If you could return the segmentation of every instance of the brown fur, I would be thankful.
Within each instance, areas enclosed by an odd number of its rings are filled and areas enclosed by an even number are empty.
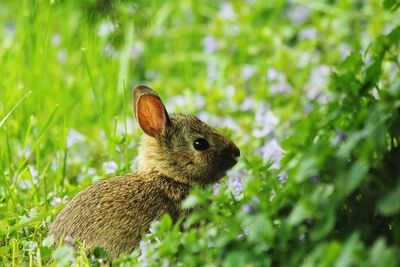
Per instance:
[[[240,152],[233,142],[193,116],[183,115],[174,115],[170,118],[157,94],[146,86],[139,86],[134,89],[135,114],[143,131],[148,134],[143,137],[139,151],[139,159],[138,170],[131,174],[115,177],[99,182],[80,192],[59,214],[50,228],[49,234],[54,236],[56,243],[63,237],[70,237],[74,240],[85,241],[89,250],[97,246],[103,247],[108,253],[111,260],[123,253],[128,253],[136,247],[141,239],[142,234],[146,233],[151,222],[160,218],[167,211],[175,221],[182,214],[181,203],[186,197],[191,187],[196,184],[203,186],[218,181],[228,169],[235,165]],[[194,150],[193,143],[197,138],[205,138],[211,144],[208,149],[201,151]],[[150,105],[140,103],[142,94],[146,96],[143,101],[151,101]],[[142,106],[146,109],[141,110]]]

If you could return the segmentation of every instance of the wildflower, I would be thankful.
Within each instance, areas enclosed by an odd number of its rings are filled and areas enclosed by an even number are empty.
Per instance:
[[[30,174],[31,178],[29,178],[18,181],[18,183],[17,183],[20,188],[24,190],[30,189],[34,187],[34,185],[36,185],[38,181],[38,172],[35,167],[34,167],[30,165],[28,167]]]
[[[351,53],[351,49],[347,43],[340,43],[338,47],[338,49],[341,55],[341,58],[344,59]]]
[[[206,65],[207,71],[207,76],[209,81],[212,82],[216,80],[217,80],[217,66],[218,68],[217,60],[212,58],[210,58],[207,62],[207,67]]]
[[[255,115],[256,128],[253,131],[253,135],[257,138],[263,137],[267,135],[273,131],[277,125],[279,121],[279,120],[270,109],[269,111],[263,103]]]
[[[253,205],[247,204],[243,206],[243,209],[246,213],[253,214],[257,211],[256,210]]]
[[[131,48],[130,52],[130,56],[133,58],[137,58],[143,53],[144,49],[144,47],[142,43],[138,42],[136,42],[136,44],[135,42]]]
[[[68,55],[66,51],[64,50],[62,50],[57,53],[57,58],[58,62],[63,64],[64,63],[67,61]]]
[[[309,8],[308,8],[304,6],[296,6],[292,8],[291,8],[288,13],[288,16],[291,21],[296,24],[301,24],[305,22],[309,16],[310,13]]]
[[[221,4],[220,9],[218,16],[222,19],[224,20],[228,20],[232,19],[232,20],[236,18],[236,14],[231,3],[225,2]]]
[[[283,171],[279,173],[278,176],[278,180],[283,183],[284,182],[287,180],[287,175],[285,171]]]
[[[299,33],[299,38],[303,40],[311,39],[315,39],[317,36],[317,30],[315,28],[309,27],[311,28],[307,28],[303,30]]]
[[[254,66],[247,64],[243,66],[241,70],[241,77],[245,80],[249,80],[254,74],[255,70]]]
[[[336,135],[334,137],[332,141],[332,145],[337,146],[344,142],[347,139],[348,135],[344,132],[338,130],[337,132],[336,130]]]
[[[74,238],[72,236],[68,235],[66,235],[64,239],[65,242],[72,243],[74,242]]]
[[[111,174],[115,173],[118,169],[118,166],[115,161],[108,161],[103,163],[103,169],[104,169],[106,174]]]
[[[241,107],[240,108],[241,111],[247,111],[253,108],[255,103],[254,98],[250,97],[246,97],[242,103]]]
[[[109,35],[110,33],[114,31],[115,27],[116,26],[112,23],[108,21],[109,22],[104,22],[100,24],[98,31],[98,36],[102,37],[103,36]]]
[[[74,129],[69,129],[68,131],[66,143],[67,143],[67,147],[69,148],[78,143],[85,141],[85,136],[81,133],[78,131]]]
[[[283,149],[280,146],[276,138],[271,138],[271,139],[267,141],[264,145],[256,150],[256,154],[257,154],[263,158],[273,162],[271,163],[273,163],[271,167],[273,169],[278,169],[280,165],[280,161],[284,153]]]
[[[30,241],[28,247],[29,250],[32,250],[38,246],[38,243],[36,242]]]
[[[326,93],[324,91],[328,84],[328,80],[330,71],[329,67],[325,65],[322,65],[317,68],[316,68],[312,71],[308,82],[305,88],[306,88],[307,92],[307,97],[312,100],[317,100],[319,103],[324,104],[328,101],[328,97]]]
[[[50,203],[52,206],[58,206],[62,203],[62,199],[58,197],[55,197],[55,199],[54,197]]]
[[[58,46],[61,42],[61,35],[57,33],[58,34],[54,34],[51,39],[51,43],[55,46]]]
[[[201,95],[196,94],[194,97],[194,103],[196,108],[203,108],[205,104],[205,98]]]
[[[215,38],[212,36],[207,36],[202,40],[204,52],[207,54],[211,54],[215,52],[217,50],[218,46],[218,45]]]
[[[314,175],[310,177],[310,179],[311,183],[316,184],[318,182],[319,178],[317,175]]]
[[[231,170],[227,172],[227,178],[228,176],[227,184],[229,188],[231,188],[235,197],[235,198],[239,197],[243,190],[243,183],[242,179],[244,175],[243,171],[237,171]]]

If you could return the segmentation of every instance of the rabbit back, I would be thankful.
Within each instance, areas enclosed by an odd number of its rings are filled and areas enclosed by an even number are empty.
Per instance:
[[[155,172],[144,174],[136,174],[114,177],[97,183],[82,191],[60,212],[50,229],[50,234],[54,236],[56,243],[67,236],[66,241],[76,240],[85,241],[88,250],[99,246],[105,249],[111,259],[128,252],[138,245],[142,234],[147,232],[152,221],[159,219],[165,213],[169,213],[174,220],[179,218],[181,202],[187,196],[189,187],[170,178],[162,176]]]

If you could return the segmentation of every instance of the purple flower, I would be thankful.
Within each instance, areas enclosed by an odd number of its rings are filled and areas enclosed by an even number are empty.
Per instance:
[[[66,235],[64,239],[65,242],[69,243],[73,243],[74,242],[74,238],[72,236],[68,235]]]
[[[78,143],[85,141],[85,136],[81,133],[78,131],[74,129],[69,129],[67,135],[67,141],[66,139],[67,147],[69,148]]]
[[[114,31],[115,27],[115,25],[111,22],[104,22],[100,24],[98,31],[98,36],[102,37],[103,36],[109,35],[110,33]]]
[[[118,169],[118,166],[116,162],[114,161],[108,161],[103,163],[103,167],[105,171],[106,174],[111,174],[115,173]]]
[[[257,211],[256,210],[253,205],[247,204],[243,206],[243,209],[246,213],[253,214]]]
[[[243,182],[242,180],[245,175],[245,172],[243,171],[239,171],[231,170],[227,172],[227,178],[228,176],[227,183],[228,186],[233,192],[234,197],[237,198],[239,197],[243,190]]]
[[[202,40],[204,51],[207,54],[211,54],[215,52],[217,50],[218,46],[216,39],[212,36],[207,36]]]
[[[279,72],[274,68],[269,68],[267,72],[267,77],[269,81],[273,81],[278,80],[281,76],[282,74]]]
[[[207,71],[207,79],[211,82],[217,80],[217,73],[218,67],[217,60],[213,58],[209,58],[211,59],[207,60],[207,67],[206,65]]]
[[[340,51],[341,57],[342,59],[346,58],[351,52],[351,49],[347,43],[340,43],[338,47],[339,53]]]
[[[344,142],[347,139],[348,135],[344,132],[340,131],[336,131],[336,134],[332,141],[332,145],[337,146]]]
[[[318,33],[316,29],[309,27],[311,28],[307,28],[303,30],[299,33],[299,38],[303,40],[310,39],[314,39],[316,38]]]
[[[253,131],[253,133],[254,137],[258,138],[263,137],[267,135],[273,131],[277,125],[279,121],[279,120],[274,114],[271,110],[268,109],[264,103],[262,103],[255,116],[256,127]]]
[[[38,246],[38,243],[36,242],[31,242],[33,241],[29,242],[28,249],[31,250],[32,250]]]
[[[50,203],[52,206],[58,206],[62,203],[62,199],[58,197],[54,197]]]
[[[12,38],[14,35],[16,31],[16,24],[14,23],[7,23],[5,27],[6,28],[6,32],[9,36],[10,37]]]
[[[51,43],[55,46],[58,46],[61,42],[61,35],[57,33],[58,34],[54,34],[51,39]]]
[[[29,178],[18,181],[17,183],[20,188],[24,190],[30,189],[32,188],[37,184],[39,176],[38,172],[34,166],[28,165],[28,167],[30,174],[31,177]]]
[[[68,57],[68,55],[66,51],[64,50],[60,50],[57,54],[57,58],[58,62],[63,64],[64,63],[67,61]]]
[[[329,66],[323,65],[322,65],[317,68],[316,68],[312,71],[308,82],[305,88],[307,91],[307,97],[311,100],[317,100],[319,103],[324,104],[328,101],[328,96],[324,89],[328,86],[328,81],[330,70]]]
[[[314,175],[310,177],[310,179],[311,183],[315,184],[319,181],[319,177],[316,175]]]
[[[236,14],[231,3],[225,2],[221,4],[219,14],[218,14],[221,19],[228,20],[234,19],[236,18]]]
[[[287,180],[287,175],[285,171],[283,171],[279,173],[278,176],[278,180],[283,183],[284,182]]]
[[[253,108],[254,108],[254,106],[255,102],[253,97],[246,97],[242,103],[242,104],[240,108],[241,111],[247,111]]]
[[[257,154],[263,158],[273,162],[271,163],[273,163],[271,167],[273,169],[278,169],[280,166],[280,161],[284,153],[283,149],[280,146],[276,138],[271,138],[261,147],[256,150],[256,154]]]
[[[254,74],[255,70],[254,66],[247,64],[243,66],[241,70],[241,77],[245,80],[249,80]]]
[[[143,53],[144,49],[144,47],[142,43],[138,42],[136,42],[136,44],[135,42],[131,48],[130,52],[130,56],[133,58],[137,58]]]
[[[308,8],[304,6],[296,6],[292,8],[291,8],[288,13],[288,16],[291,21],[296,24],[300,24],[304,23],[309,16],[309,8]]]

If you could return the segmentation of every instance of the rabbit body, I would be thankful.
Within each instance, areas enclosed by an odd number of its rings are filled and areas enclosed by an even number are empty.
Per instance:
[[[240,151],[232,141],[194,116],[186,115],[175,115],[169,116],[161,100],[155,92],[146,86],[139,86],[135,88],[133,96],[136,119],[145,134],[140,145],[138,169],[131,174],[109,178],[97,183],[82,191],[70,202],[63,209],[50,227],[49,234],[54,236],[56,244],[64,238],[67,243],[72,243],[76,240],[85,241],[87,250],[99,246],[105,249],[111,260],[124,253],[129,253],[138,245],[142,235],[148,231],[151,222],[160,219],[164,213],[169,213],[174,221],[184,212],[181,208],[181,204],[188,194],[190,188],[194,185],[206,186],[215,182],[225,175],[226,171],[236,164]]]
[[[147,232],[151,222],[160,218],[167,211],[175,221],[179,217],[181,202],[188,194],[189,186],[176,181],[168,177],[163,176],[156,172],[135,174],[113,177],[97,183],[81,192],[62,210],[53,224],[50,232],[57,241],[65,237],[72,243],[73,239],[84,240],[88,249],[99,246],[106,250],[111,260],[124,252],[129,252],[138,245],[142,234]]]

